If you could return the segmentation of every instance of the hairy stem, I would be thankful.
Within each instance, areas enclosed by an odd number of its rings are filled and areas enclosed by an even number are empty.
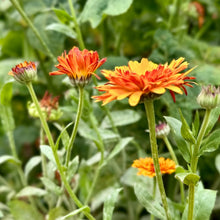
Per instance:
[[[40,118],[41,122],[42,125],[47,136],[49,144],[51,148],[56,162],[57,168],[58,169],[63,183],[67,191],[74,202],[80,209],[81,207],[82,209],[83,205],[76,196],[74,192],[72,191],[71,187],[68,182],[62,165],[59,159],[58,153],[57,153],[55,145],[49,128],[45,118],[42,112],[38,101],[32,85],[31,83],[28,83],[26,84],[32,98],[33,102],[34,102]],[[86,209],[82,211],[87,218],[91,220],[95,220],[95,218],[90,214],[89,210]]]
[[[208,123],[211,111],[210,109],[207,109],[205,113],[204,119],[199,132],[196,143],[193,149],[193,152],[191,160],[191,169],[193,173],[196,173],[197,169],[197,167],[199,156],[199,150],[208,125]],[[188,216],[188,220],[193,220],[194,202],[194,197],[195,185],[191,184],[190,186],[189,184],[189,201]]]
[[[162,176],[160,169],[158,152],[158,148],[156,140],[155,121],[154,109],[153,100],[149,99],[146,99],[144,102],[148,123],[150,134],[150,140],[152,156],[153,159],[156,176],[156,178],[158,185],[164,209],[166,214],[167,220],[170,220],[171,218],[169,213],[167,199],[166,200],[166,195],[163,183]]]
[[[72,150],[74,141],[76,136],[78,127],[82,112],[83,108],[84,93],[84,89],[83,88],[79,86],[78,88],[79,90],[79,100],[77,112],[75,121],[72,133],[70,138],[69,143],[67,147],[67,150],[66,157],[65,165],[67,168],[69,163]]]

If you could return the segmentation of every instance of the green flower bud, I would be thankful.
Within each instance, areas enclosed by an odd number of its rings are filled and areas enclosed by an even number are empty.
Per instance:
[[[200,106],[206,109],[212,109],[220,105],[220,88],[219,86],[217,87],[210,85],[206,86],[204,86],[201,91],[197,98],[197,101]]]

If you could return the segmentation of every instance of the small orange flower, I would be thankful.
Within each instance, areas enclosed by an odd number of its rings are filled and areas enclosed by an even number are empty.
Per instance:
[[[132,167],[138,168],[139,172],[138,171],[137,175],[142,175],[150,177],[154,177],[156,175],[155,172],[154,168],[153,159],[149,157],[145,157],[147,158],[141,158],[133,162]],[[172,160],[168,158],[169,159],[166,159],[162,157],[159,158],[160,169],[162,174],[170,174],[174,172],[175,172],[175,162]]]
[[[99,60],[99,56],[97,52],[95,51],[89,51],[85,49],[81,52],[78,47],[73,47],[69,52],[67,55],[66,52],[57,58],[59,64],[55,67],[59,69],[58,71],[50,72],[50,75],[59,75],[66,74],[74,85],[84,86],[88,83],[93,73],[95,76],[95,70],[101,66],[106,60],[106,58]]]
[[[8,74],[14,77],[15,79],[16,80],[21,83],[26,83],[31,81],[35,78],[37,74],[37,70],[36,65],[35,63],[30,61],[31,62],[24,61],[24,62],[17,65],[13,68],[12,69]]]
[[[188,86],[192,87],[188,81],[183,81],[190,79],[196,79],[194,77],[190,77],[186,76],[193,70],[193,68],[189,70],[184,73],[179,73],[188,67],[188,62],[183,62],[185,58],[179,58],[178,60],[174,60],[168,65],[167,63],[163,65],[161,64],[158,65],[152,62],[145,58],[143,58],[140,63],[136,61],[129,61],[128,66],[124,66],[116,67],[114,71],[106,70],[102,70],[102,74],[109,80],[106,84],[95,87],[100,91],[106,92],[99,96],[92,96],[97,101],[103,101],[103,105],[104,105],[114,100],[120,100],[129,97],[129,103],[131,106],[135,106],[144,98],[151,98],[159,96],[165,93],[166,89],[170,90],[170,92],[175,102],[175,96],[174,92],[181,94],[183,93],[182,90],[187,94],[187,92],[184,86]]]

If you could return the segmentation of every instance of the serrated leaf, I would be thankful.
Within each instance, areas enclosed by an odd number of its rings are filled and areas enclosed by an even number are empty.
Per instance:
[[[180,110],[181,122],[182,120],[181,133],[183,138],[187,141],[192,144],[195,144],[196,140],[194,136],[193,135],[192,130],[191,132],[190,128],[187,123],[184,117],[183,116],[182,112]]]
[[[41,180],[46,188],[52,192],[58,194],[56,195],[60,195],[62,191],[62,189],[53,182],[53,181],[46,177],[41,177]]]
[[[73,39],[77,38],[76,37],[76,35],[75,31],[71,30],[73,29],[71,28],[67,25],[59,23],[53,23],[51,24],[45,27],[47,28],[44,29],[49,30],[50,30],[58,32],[63,34]]]
[[[112,220],[112,216],[115,204],[117,200],[119,192],[123,189],[122,188],[114,190],[110,195],[109,193],[109,195],[106,199],[106,201],[104,203],[103,216],[103,220]]]
[[[189,148],[186,142],[183,138],[181,134],[181,129],[182,123],[178,120],[172,117],[164,117],[167,122],[171,128],[172,132],[174,135],[175,140],[180,151],[184,159],[188,162],[190,162],[190,153]]]
[[[211,133],[208,137],[203,140],[201,147],[199,151],[200,156],[201,155],[205,153],[206,152],[212,152],[218,149],[218,148],[220,144],[220,129],[218,129]]]
[[[140,120],[141,117],[139,113],[136,111],[128,109],[124,109],[126,110],[116,111],[111,112],[111,114],[113,121],[116,127],[117,126],[123,126],[134,123]],[[101,124],[101,128],[110,128],[112,127],[110,121],[109,122],[109,117],[106,116],[103,120]]]
[[[50,146],[46,145],[40,145],[40,147],[41,153],[42,153],[51,161],[56,165],[56,162],[54,157],[53,152]]]
[[[123,150],[124,146],[125,148],[127,144],[132,140],[133,140],[133,137],[129,137],[125,138],[122,138],[114,148],[108,157],[107,156],[106,162],[110,160],[114,157],[122,150]]]
[[[36,187],[28,186],[24,188],[19,192],[17,193],[16,197],[22,197],[37,196],[43,196],[47,194],[47,191],[44,190]]]
[[[104,15],[108,15],[113,16],[119,15],[126,12],[131,5],[133,1],[134,0],[88,0],[85,5],[80,17],[80,21],[83,22],[90,21],[91,24],[93,28],[96,28],[100,23]]]
[[[16,164],[20,164],[21,163],[20,160],[19,160],[12,156],[8,155],[2,155],[4,156],[0,156],[0,164],[7,162],[10,162]]]
[[[149,192],[144,184],[136,183],[134,186],[135,195],[136,195],[140,204],[144,206],[147,211],[156,217],[163,220],[164,219],[166,219],[165,211],[164,210],[162,206],[161,206],[159,201],[154,199],[149,193]]]
[[[35,156],[31,158],[26,164],[24,170],[25,177],[28,178],[28,176],[32,169],[38,165],[41,161],[41,157],[39,156]]]
[[[199,186],[195,189],[194,206],[193,220],[209,220],[213,208],[214,208],[216,196],[217,191],[204,189],[201,185],[200,183]],[[182,220],[187,220],[188,210],[188,205],[187,205],[183,213]]]
[[[175,179],[176,178],[182,182],[183,183],[187,185],[193,184],[194,185],[198,183],[196,182],[198,182],[200,178],[197,174],[191,173],[178,173],[175,175]]]
[[[32,220],[30,219],[39,220],[44,220],[44,218],[40,212],[39,212],[29,204],[23,201],[18,200],[14,200],[9,202],[10,211],[12,214],[14,218],[14,220]]]

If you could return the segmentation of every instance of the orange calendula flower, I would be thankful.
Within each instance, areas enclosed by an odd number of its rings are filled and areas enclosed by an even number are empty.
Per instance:
[[[85,48],[82,52],[77,47],[73,47],[69,52],[67,55],[65,51],[60,57],[59,55],[58,60],[59,64],[55,67],[59,69],[58,71],[50,72],[50,75],[60,75],[64,74],[68,75],[68,76],[73,84],[79,86],[84,86],[88,83],[93,73],[95,76],[95,70],[101,66],[106,60],[106,58],[99,60],[99,56],[97,52],[95,51],[89,51]]]
[[[137,175],[142,175],[150,177],[154,177],[156,175],[155,173],[153,159],[149,157],[145,157],[147,158],[141,158],[133,162],[132,167],[138,168],[139,172],[138,171]],[[175,173],[175,162],[172,160],[168,158],[169,159],[166,159],[162,157],[159,158],[160,169],[162,174],[172,174],[174,171]]]
[[[183,62],[185,58],[181,58],[172,61],[169,65],[167,63],[163,65],[161,64],[158,65],[150,61],[146,58],[143,58],[140,63],[136,61],[129,61],[128,66],[124,66],[116,67],[114,71],[106,70],[101,71],[104,76],[109,80],[105,85],[101,85],[96,87],[99,91],[106,92],[99,96],[92,96],[97,101],[103,101],[103,105],[104,105],[114,100],[120,100],[129,97],[129,104],[132,106],[136,106],[142,99],[147,98],[154,98],[161,95],[165,93],[166,89],[170,90],[170,92],[175,102],[175,93],[182,94],[184,90],[185,94],[188,94],[184,86],[188,86],[192,87],[187,80],[196,78],[187,76],[193,69],[193,68],[189,70],[184,73],[179,73],[187,68],[188,68],[188,62]]]
[[[37,75],[37,70],[36,63],[29,61],[31,62],[24,61],[26,62],[21,63],[17,65],[13,68],[12,69],[8,74],[14,77],[15,80],[21,83],[27,83],[32,81]]]

